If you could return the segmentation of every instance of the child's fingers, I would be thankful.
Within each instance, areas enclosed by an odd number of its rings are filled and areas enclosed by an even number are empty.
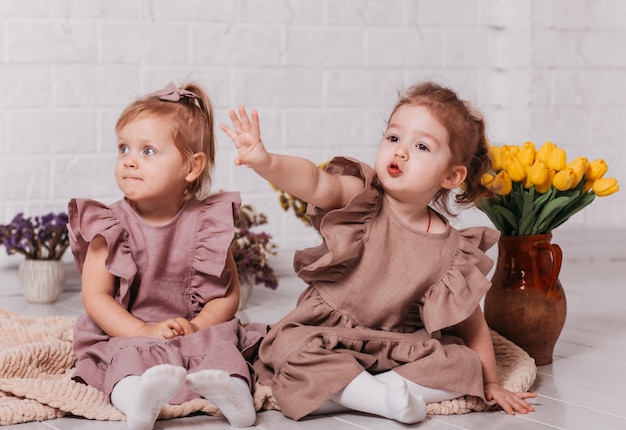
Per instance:
[[[229,127],[222,123],[220,125],[221,130],[233,141],[236,136],[235,132],[229,128]]]
[[[515,393],[518,395],[516,397],[510,398],[502,405],[502,409],[508,414],[513,415],[516,413],[525,414],[532,412],[535,410],[533,406],[524,400],[526,398],[531,398],[535,397],[534,393]],[[526,396],[525,394],[531,394],[530,396]]]
[[[166,325],[174,334],[179,335],[184,331],[181,324],[176,320],[174,319],[170,319],[166,321]]]
[[[502,410],[507,414],[510,415],[515,415],[515,412],[513,408],[509,405],[500,405]]]
[[[192,323],[188,320],[182,317],[177,317],[176,320],[180,326],[181,330],[179,334],[181,336],[187,335],[195,332],[195,329]]]
[[[229,109],[229,116],[236,132],[239,133],[241,132],[241,123],[235,111],[231,109],[230,111]]]
[[[532,412],[534,412],[534,408],[529,404],[525,402],[521,401],[513,405],[514,411],[518,413],[525,414]]]
[[[252,120],[251,124],[253,130],[255,134],[260,135],[260,124],[258,112],[256,109],[253,109],[251,113]]]
[[[242,132],[238,133],[227,126],[223,124],[220,124],[220,127],[223,132],[230,138],[237,148],[239,148],[242,144],[242,142],[240,138],[241,133]]]
[[[250,121],[244,106],[240,104],[239,109],[239,114],[240,120],[242,125],[245,130],[249,130],[250,128]]]

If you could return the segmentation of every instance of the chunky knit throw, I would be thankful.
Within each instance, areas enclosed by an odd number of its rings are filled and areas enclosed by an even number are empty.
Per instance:
[[[72,334],[76,319],[62,316],[44,317],[30,317],[0,308],[0,425],[7,425],[58,418],[68,414],[96,420],[125,420],[124,415],[109,403],[108,395],[92,387],[71,380],[75,361],[72,349]],[[505,388],[514,391],[528,391],[534,382],[537,370],[533,359],[520,348],[496,333],[492,332],[499,378]],[[479,398],[465,396],[452,400],[428,405],[428,413],[432,415],[457,414],[493,409]],[[207,400],[197,399],[178,405],[166,405],[161,412],[160,419],[180,417],[199,412],[220,416],[219,410]],[[254,403],[257,410],[280,409],[269,387],[255,384]]]

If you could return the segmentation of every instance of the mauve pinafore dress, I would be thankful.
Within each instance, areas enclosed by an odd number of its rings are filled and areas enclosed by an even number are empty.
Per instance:
[[[135,316],[149,324],[170,318],[183,317],[191,320],[209,300],[225,296],[233,274],[225,266],[228,251],[234,235],[234,220],[238,215],[240,204],[240,194],[230,192],[216,194],[202,201],[194,199],[186,201],[174,220],[162,227],[145,224],[125,199],[108,206],[90,199],[75,199],[70,201],[68,210],[71,247],[77,270],[81,273],[89,241],[99,234],[106,240],[109,252],[106,267],[117,279],[115,299]],[[170,364],[185,367],[189,373],[205,369],[223,370],[243,379],[252,387],[253,381],[253,370],[242,354],[255,353],[255,347],[266,330],[264,325],[253,324],[243,328],[237,318],[199,331],[189,335],[168,340],[143,337],[110,337],[97,326],[86,313],[78,318],[74,333],[73,347],[77,360],[74,378],[93,386],[108,394],[119,380],[130,375],[141,375],[146,369],[159,364]],[[169,403],[176,404],[200,397],[186,386]]]

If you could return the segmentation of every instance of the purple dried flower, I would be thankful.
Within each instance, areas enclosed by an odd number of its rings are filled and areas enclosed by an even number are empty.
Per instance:
[[[0,225],[0,236],[1,244],[5,246],[7,254],[23,254],[27,259],[40,260],[60,260],[69,245],[69,240],[67,227],[68,217],[66,213],[51,213],[41,216],[25,218],[23,214],[19,212],[8,225]]]
[[[265,232],[255,233],[249,229],[268,223],[265,214],[256,212],[254,208],[250,205],[245,205],[241,207],[241,215],[239,220],[235,225],[235,235],[231,247],[232,251],[238,270],[240,279],[257,284],[263,284],[267,287],[273,289],[277,288],[278,284],[277,278],[273,270],[268,264],[268,259],[270,255],[275,255],[277,246],[272,240],[272,236]]]

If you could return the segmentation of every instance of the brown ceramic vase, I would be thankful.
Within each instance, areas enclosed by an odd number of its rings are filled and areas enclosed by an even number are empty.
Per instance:
[[[498,259],[492,279],[492,287],[485,296],[484,309],[485,317],[490,327],[525,350],[535,361],[538,366],[552,363],[554,348],[565,322],[566,314],[566,298],[561,284],[558,278],[562,261],[562,252],[559,246],[551,243],[552,233],[538,235],[520,236],[502,236],[498,243]]]

